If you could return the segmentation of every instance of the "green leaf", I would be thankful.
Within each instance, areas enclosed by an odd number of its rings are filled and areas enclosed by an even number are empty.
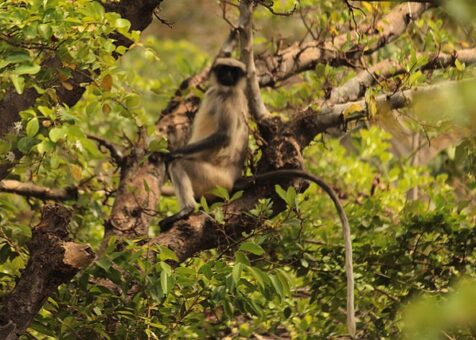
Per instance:
[[[98,149],[96,144],[92,141],[86,138],[81,138],[80,140],[81,144],[88,153],[93,157],[97,158],[101,157],[101,153]]]
[[[203,209],[205,213],[209,213],[210,211],[210,207],[209,207],[206,199],[203,195],[200,199],[200,204]]]
[[[39,122],[38,118],[35,117],[28,122],[26,128],[26,132],[27,136],[32,137],[34,137],[37,133],[39,130]]]
[[[54,119],[55,117],[54,112],[51,108],[44,106],[40,106],[42,105],[38,106],[38,110],[46,117]]]
[[[103,269],[107,272],[109,272],[108,271],[112,265],[113,264],[112,260],[108,257],[104,256],[95,261],[95,264],[99,267]]]
[[[168,294],[169,290],[170,286],[169,288],[168,282],[169,276],[168,274],[165,270],[161,272],[160,277],[160,282],[162,290],[165,295]]]
[[[172,269],[170,265],[165,262],[160,262],[159,264],[159,268],[160,267],[162,271],[164,271],[169,275],[173,274],[172,273]]]
[[[136,94],[129,94],[125,99],[126,106],[130,109],[138,108],[140,106],[141,102],[140,97]]]
[[[240,263],[242,263],[246,265],[250,265],[250,262],[248,258],[244,253],[240,251],[236,251],[235,256],[235,262]]]
[[[148,148],[150,152],[168,152],[167,145],[167,140],[164,138],[160,138],[162,139],[154,139],[149,143],[149,147]]]
[[[223,303],[223,309],[225,314],[228,318],[232,318],[234,314],[234,307],[232,303],[231,303],[227,300],[226,299]]]
[[[45,39],[45,40],[49,40],[51,38],[52,34],[52,29],[50,25],[48,24],[42,24],[38,25],[38,31],[41,37]]]
[[[457,70],[461,72],[465,70],[465,64],[463,63],[458,59],[456,59],[455,62],[455,66]]]
[[[15,89],[18,94],[22,94],[24,90],[25,81],[24,78],[16,74],[11,74],[10,77],[11,80],[15,88]]]
[[[21,51],[19,52],[15,52],[10,54],[5,58],[6,60],[7,61],[11,63],[18,63],[26,61],[32,61],[31,57],[30,56],[27,51]]]
[[[160,251],[159,254],[159,258],[161,261],[172,260],[179,262],[177,256],[174,251],[167,247],[163,247],[161,246],[159,247]]]
[[[39,153],[41,154],[51,152],[53,152],[55,148],[55,145],[51,140],[45,139],[36,146]]]
[[[286,194],[286,202],[288,206],[295,206],[296,204],[296,191],[294,187],[290,186],[291,187],[288,187]]]
[[[26,136],[22,138],[17,142],[17,149],[23,153],[28,153],[30,150],[37,142],[38,141],[33,138],[28,136]]]
[[[285,296],[290,294],[290,286],[289,284],[290,280],[289,276],[284,270],[280,269],[276,269],[275,272],[276,277],[280,282],[283,288],[283,295],[285,295]]]
[[[2,248],[0,250],[0,263],[4,263],[8,258],[11,253],[11,249],[9,244],[5,243],[4,243]]]
[[[286,191],[279,185],[275,185],[275,189],[276,193],[280,196],[279,197],[285,201],[286,201]]]
[[[264,254],[265,252],[263,248],[259,245],[255,243],[251,242],[245,242],[240,245],[239,250],[245,251],[259,256]]]
[[[239,263],[237,263],[233,268],[232,273],[232,277],[235,284],[237,286],[241,277],[241,275],[243,268],[243,264]]]
[[[119,18],[117,19],[116,19],[114,23],[114,27],[118,29],[122,29],[129,30],[131,24],[127,19]]]
[[[55,143],[61,139],[62,139],[65,137],[66,133],[65,129],[64,129],[61,127],[53,127],[49,132],[49,137],[51,141]]]
[[[220,186],[218,186],[211,190],[211,194],[213,194],[213,195],[223,199],[224,200],[228,201],[229,199],[229,192],[224,188]]]
[[[21,65],[14,70],[13,73],[17,75],[22,75],[26,74],[33,75],[38,73],[41,69],[42,68],[38,65]]]
[[[252,276],[255,278],[258,284],[262,290],[265,290],[267,286],[269,286],[271,281],[268,275],[260,269],[256,267],[248,266],[247,268]]]
[[[213,274],[210,263],[206,263],[200,267],[199,272],[201,274],[206,275],[204,276],[208,279],[211,279],[213,275]]]
[[[284,296],[284,288],[279,278],[274,275],[270,275],[269,277],[274,288],[279,297],[283,298]]]

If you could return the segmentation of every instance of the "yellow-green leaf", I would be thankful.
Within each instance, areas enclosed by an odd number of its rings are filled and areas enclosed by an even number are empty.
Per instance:
[[[25,82],[24,78],[15,74],[13,74],[9,76],[14,86],[16,91],[18,94],[22,94],[24,89]]]
[[[37,133],[39,130],[39,122],[38,118],[35,117],[28,122],[26,128],[26,132],[27,136],[32,137],[34,137]]]

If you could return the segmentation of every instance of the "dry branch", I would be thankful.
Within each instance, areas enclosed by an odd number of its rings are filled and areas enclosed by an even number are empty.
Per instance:
[[[28,244],[30,255],[28,262],[12,292],[3,297],[0,305],[2,309],[0,313],[0,339],[12,340],[18,338],[28,327],[49,296],[56,290],[59,285],[70,281],[79,270],[89,265],[94,258],[94,254],[88,245],[74,243],[67,240],[67,227],[71,218],[71,213],[65,208],[59,205],[47,205],[43,209],[40,223],[33,229],[32,237]]]
[[[332,90],[328,104],[334,104],[343,103],[356,100],[363,96],[366,90],[381,80],[385,80],[398,75],[404,74],[407,70],[404,66],[391,59],[386,59],[362,71],[342,85]],[[418,58],[427,56],[428,62],[418,68],[423,71],[432,70],[454,66],[457,59],[467,65],[476,64],[476,48],[455,51],[451,54],[442,53],[422,54],[417,55]]]
[[[17,194],[22,196],[33,197],[45,200],[65,201],[66,200],[76,199],[78,194],[77,189],[73,187],[71,188],[63,189],[49,188],[41,186],[31,183],[25,183],[14,180],[4,180],[0,182],[0,192],[4,192]]]
[[[241,48],[241,59],[247,68],[247,89],[246,89],[250,113],[253,118],[258,122],[265,118],[268,114],[267,110],[264,104],[260,93],[260,89],[254,58],[253,40],[252,19],[252,15],[255,4],[253,0],[241,0],[239,6],[240,12],[239,25]]]
[[[421,16],[432,5],[416,3],[406,3],[395,7],[390,13],[386,15],[373,26],[369,26],[357,31],[347,32],[325,42],[313,41],[302,43],[296,43],[285,49],[279,51],[273,55],[264,56],[259,59],[260,87],[273,86],[277,82],[282,81],[301,72],[312,69],[319,63],[337,66],[344,66],[364,55],[369,55],[398,38],[413,20]],[[342,48],[351,41],[352,46],[342,52]],[[366,45],[362,45],[362,38],[373,43]]]
[[[121,165],[123,161],[123,157],[120,151],[119,150],[118,146],[115,145],[102,138],[92,135],[88,134],[87,137],[95,141],[101,146],[102,146],[108,150],[112,158],[116,163],[116,164]]]

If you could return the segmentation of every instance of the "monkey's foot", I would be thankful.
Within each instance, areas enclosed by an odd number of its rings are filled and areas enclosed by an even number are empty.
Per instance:
[[[162,233],[163,232],[169,230],[173,225],[175,222],[179,220],[187,217],[195,211],[194,207],[186,207],[175,214],[165,218],[159,222],[159,226]]]

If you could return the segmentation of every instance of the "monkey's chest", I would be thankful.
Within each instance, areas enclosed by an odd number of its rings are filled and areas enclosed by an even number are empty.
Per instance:
[[[188,143],[193,143],[201,140],[213,134],[218,128],[217,122],[211,119],[207,119],[203,116],[197,116],[194,122],[190,139]]]

